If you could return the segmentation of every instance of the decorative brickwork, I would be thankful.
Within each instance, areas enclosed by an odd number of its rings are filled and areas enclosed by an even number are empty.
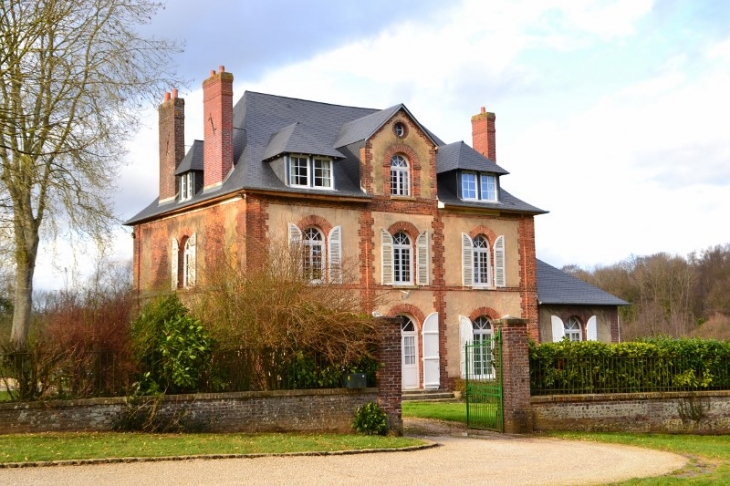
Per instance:
[[[382,161],[383,179],[384,183],[383,194],[386,196],[391,196],[391,186],[390,182],[391,160],[394,155],[401,154],[406,158],[409,166],[410,174],[410,197],[419,197],[421,194],[421,163],[417,154],[410,146],[402,143],[398,143],[393,145],[386,151]]]
[[[405,232],[414,242],[418,237],[420,233],[418,229],[413,224],[409,222],[400,221],[393,224],[388,228],[388,232],[393,236],[399,232]]]
[[[480,307],[472,311],[469,315],[469,319],[473,321],[477,319],[478,317],[482,316],[486,316],[493,322],[500,319],[499,313],[495,310],[489,307]]]
[[[392,318],[397,316],[406,314],[412,317],[417,321],[416,324],[418,331],[424,323],[425,317],[424,313],[417,307],[413,305],[409,304],[399,304],[392,307],[388,312],[387,316]]]
[[[498,235],[490,228],[483,225],[479,225],[470,231],[469,234],[470,238],[474,239],[480,235],[484,235],[487,239],[490,245],[493,246],[496,239]]]
[[[333,226],[324,218],[320,216],[314,215],[310,215],[300,220],[297,224],[298,228],[303,231],[307,228],[312,227],[318,227],[325,234],[323,235],[328,235],[331,230]]]
[[[528,320],[528,329],[529,337],[539,343],[538,307],[537,294],[537,277],[535,244],[534,221],[533,216],[523,216],[520,220],[519,224],[520,274],[520,289],[522,301],[522,317]]]

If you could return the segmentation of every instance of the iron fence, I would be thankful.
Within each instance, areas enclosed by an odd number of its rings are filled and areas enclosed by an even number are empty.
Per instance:
[[[727,356],[719,357],[707,357],[701,361],[668,355],[659,357],[638,357],[628,356],[565,358],[557,357],[551,360],[530,360],[531,395],[572,394],[595,394],[714,390],[730,390],[730,360]]]

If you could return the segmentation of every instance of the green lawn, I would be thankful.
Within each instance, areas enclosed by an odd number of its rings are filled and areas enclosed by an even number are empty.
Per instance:
[[[653,434],[589,433],[555,433],[550,435],[558,438],[616,443],[661,450],[676,453],[690,457],[691,463],[681,471],[672,475],[655,478],[639,479],[619,483],[624,486],[648,486],[671,485],[693,486],[708,485],[730,485],[730,436],[667,435]],[[415,417],[466,422],[466,406],[462,403],[433,403],[403,402],[403,417]]]
[[[152,434],[130,433],[45,433],[41,434],[0,435],[0,462],[17,462],[124,457],[158,457],[205,454],[243,454],[354,450],[405,447],[423,444],[421,440],[401,437],[325,434]]]
[[[416,402],[404,401],[402,404],[402,415],[406,417],[429,418],[466,423],[466,405],[463,403],[444,403],[422,402]]]

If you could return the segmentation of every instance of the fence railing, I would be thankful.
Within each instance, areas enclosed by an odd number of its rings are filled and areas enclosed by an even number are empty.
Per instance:
[[[139,380],[145,366],[133,362],[129,355],[111,352],[83,352],[27,353],[18,352],[10,354],[0,354],[0,391],[9,390],[11,399],[22,400],[124,396],[131,393],[133,383]],[[264,352],[246,349],[232,351],[219,351],[212,354],[209,368],[195,388],[186,392],[227,392],[327,388],[345,387],[347,376],[353,371],[353,366],[337,366],[320,357],[305,356],[301,353]],[[367,386],[375,386],[375,361],[359,363],[367,378]]]
[[[715,390],[730,390],[730,357],[708,358],[699,365],[696,360],[684,360],[676,356],[642,357],[621,356],[619,357],[583,357],[579,359],[557,358],[549,361],[539,360],[530,362],[531,395],[574,394],[593,394]]]

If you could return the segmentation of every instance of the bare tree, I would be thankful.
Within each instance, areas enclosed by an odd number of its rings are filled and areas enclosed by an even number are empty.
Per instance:
[[[137,128],[136,114],[143,101],[167,87],[178,84],[171,57],[182,48],[177,42],[139,35],[140,28],[161,8],[161,4],[150,0],[4,0],[0,9],[0,218],[0,226],[7,220],[16,275],[11,341],[23,347],[27,339],[32,301],[33,278],[42,228],[52,237],[82,235],[98,242],[108,238],[114,221],[110,198],[118,166],[124,154],[125,143]]]

